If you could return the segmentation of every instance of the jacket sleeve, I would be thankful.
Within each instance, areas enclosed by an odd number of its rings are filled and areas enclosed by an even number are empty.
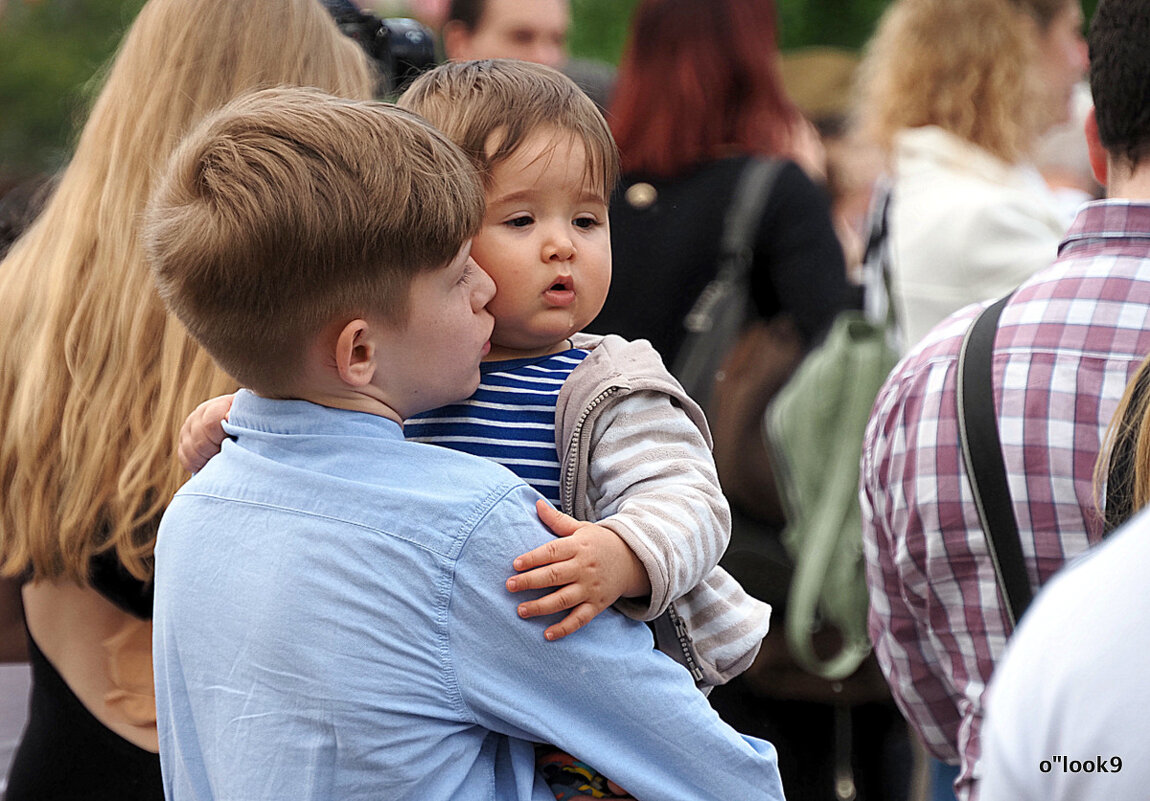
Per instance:
[[[587,492],[593,513],[592,520],[617,533],[637,555],[648,572],[652,589],[649,599],[621,599],[616,606],[628,616],[641,620],[651,620],[663,613],[671,602],[691,590],[716,566],[729,541],[731,521],[728,504],[720,488],[711,452],[702,432],[669,395],[656,391],[641,390],[624,395],[597,418],[593,427]]]
[[[446,661],[454,682],[448,694],[458,698],[462,717],[484,728],[526,741],[551,743],[596,768],[638,798],[672,798],[687,801],[780,801],[783,797],[774,748],[764,741],[742,736],[719,719],[683,669],[653,647],[649,628],[609,608],[572,636],[551,643],[542,636],[547,620],[522,620],[515,611],[518,600],[502,586],[514,557],[546,540],[548,534],[533,518],[534,493],[517,503],[513,497],[500,502],[475,529],[457,560],[447,621]]]

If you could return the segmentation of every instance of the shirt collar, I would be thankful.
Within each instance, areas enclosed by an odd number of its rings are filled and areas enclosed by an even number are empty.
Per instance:
[[[402,429],[396,422],[378,415],[322,406],[308,401],[272,399],[259,396],[249,390],[242,389],[237,392],[228,417],[228,426],[272,434],[342,435],[384,437],[403,439]]]
[[[1063,240],[1059,250],[1060,257],[1080,248],[1095,246],[1114,240],[1150,240],[1150,203],[1118,199],[1107,199],[1087,203],[1082,207]],[[1144,248],[1147,243],[1139,243]]]

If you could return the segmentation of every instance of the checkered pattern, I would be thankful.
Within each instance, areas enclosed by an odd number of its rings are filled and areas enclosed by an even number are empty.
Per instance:
[[[877,655],[899,705],[930,751],[945,761],[960,762],[959,797],[976,798],[975,774],[985,687],[1010,633],[961,457],[956,416],[957,357],[964,332],[980,307],[963,309],[938,326],[896,366],[879,395],[866,433],[860,485],[868,582],[871,594],[870,629]],[[1002,312],[994,355],[995,399],[1008,478],[1032,587],[1041,585],[1066,561],[1100,539],[1102,527],[1095,500],[1093,469],[1108,424],[1129,379],[1150,349],[1150,205],[1102,200],[1083,208],[1062,244],[1055,264],[1024,283]]]

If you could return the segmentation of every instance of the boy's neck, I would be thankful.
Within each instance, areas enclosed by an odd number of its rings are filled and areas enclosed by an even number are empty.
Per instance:
[[[260,395],[281,400],[300,400],[330,408],[367,413],[386,418],[403,425],[403,417],[383,400],[358,392],[336,393],[317,390],[303,390],[282,396]]]
[[[533,349],[518,349],[501,346],[493,343],[488,354],[483,357],[482,362],[490,362],[505,361],[541,357],[563,352],[572,348],[573,344],[569,338],[565,338],[549,346]]]

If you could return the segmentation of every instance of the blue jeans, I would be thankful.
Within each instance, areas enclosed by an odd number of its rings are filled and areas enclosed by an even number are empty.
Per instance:
[[[953,788],[953,784],[959,773],[959,765],[952,766],[935,758],[930,759],[930,793],[929,798],[933,801],[955,801],[956,797]]]

